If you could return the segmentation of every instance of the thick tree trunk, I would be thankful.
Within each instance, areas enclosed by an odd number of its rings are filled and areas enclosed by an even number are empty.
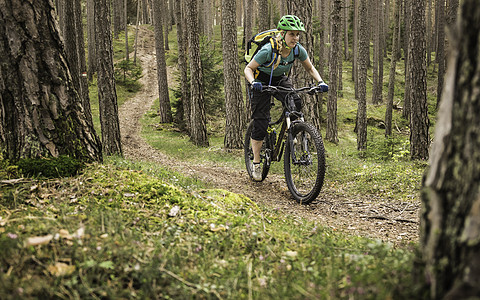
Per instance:
[[[95,14],[95,21],[97,66],[98,82],[97,80],[100,117],[101,128],[102,132],[102,142],[104,155],[122,155],[122,151],[119,122],[116,90],[114,74],[112,37],[110,32],[111,26],[110,17],[109,0],[96,0],[94,8]]]
[[[357,134],[357,150],[365,150],[367,146],[367,134],[366,105],[367,93],[366,89],[367,73],[367,68],[369,41],[367,11],[367,0],[360,0],[359,13],[359,45],[358,68],[358,87],[359,93],[357,115],[357,122],[356,126]]]
[[[373,64],[372,75],[373,79],[372,90],[372,103],[375,105],[379,104],[380,102],[381,87],[379,85],[379,60],[384,58],[380,54],[380,24],[381,20],[379,18],[380,14],[379,12],[380,8],[378,4],[379,4],[379,0],[371,0],[371,7],[373,18],[372,17],[373,29]]]
[[[340,43],[341,43],[340,37],[341,23],[341,0],[334,0],[334,5],[332,15],[332,44],[330,50],[330,56],[329,65],[330,69],[329,76],[329,89],[327,107],[327,115],[326,138],[329,141],[333,143],[338,143],[337,114],[337,101],[338,79],[338,64],[341,51]]]
[[[54,16],[52,2],[45,0],[32,1],[27,4],[22,0],[4,0],[0,6],[0,59],[0,147],[5,153],[4,158],[14,161],[24,158],[55,157],[65,155],[91,161],[101,161],[102,156],[100,143],[92,125],[86,118],[79,95],[74,87]]]
[[[429,286],[431,299],[476,299],[480,294],[480,155],[480,90],[480,63],[478,59],[480,52],[480,21],[480,8],[477,0],[464,0],[459,26],[452,36],[452,50],[448,62],[448,69],[435,132],[435,140],[432,150],[430,166],[425,178],[422,197],[423,209],[421,217],[421,231],[422,259],[425,265],[424,282]]]
[[[206,117],[204,93],[203,80],[203,76],[200,53],[199,28],[198,19],[197,0],[186,0],[186,16],[188,32],[188,42],[190,69],[190,74],[191,110],[191,118],[192,122],[191,131],[191,140],[195,145],[204,146],[208,146],[208,139],[206,125]]]
[[[242,131],[244,124],[245,117],[244,116],[245,112],[243,104],[242,90],[240,80],[240,72],[238,63],[237,40],[237,36],[236,15],[235,11],[236,5],[236,0],[222,0],[222,44],[224,72],[224,81],[226,112],[226,123],[224,144],[226,148],[235,149],[243,149],[243,136]]]
[[[429,139],[429,122],[428,118],[427,87],[426,77],[427,77],[425,56],[426,58],[425,15],[425,1],[412,1],[412,5],[411,26],[409,42],[409,56],[408,60],[409,64],[411,90],[409,90],[411,102],[410,135],[410,154],[412,159],[427,159],[430,142]]]
[[[172,122],[171,104],[170,104],[168,87],[166,65],[166,61],[164,45],[163,16],[162,9],[165,6],[161,3],[165,0],[159,0],[154,3],[154,20],[153,20],[155,31],[156,58],[157,64],[157,75],[159,94],[159,107],[158,111],[161,123],[168,123]]]
[[[257,20],[258,32],[259,32],[270,29],[270,26],[268,16],[268,9],[269,5],[268,4],[268,0],[257,0],[258,4],[258,10]]]

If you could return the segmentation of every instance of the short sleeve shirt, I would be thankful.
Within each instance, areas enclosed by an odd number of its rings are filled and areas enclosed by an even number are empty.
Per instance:
[[[255,61],[260,64],[259,70],[267,74],[271,74],[272,67],[262,67],[263,64],[271,62],[272,58],[272,47],[270,43],[267,43],[258,51],[254,57]],[[294,64],[288,63],[293,61],[295,59],[294,52],[293,48],[287,58],[281,57],[281,61],[277,68],[273,72],[273,76],[279,76],[286,75],[291,69]],[[309,57],[305,49],[301,44],[297,43],[298,50],[298,58],[300,61],[304,61]]]

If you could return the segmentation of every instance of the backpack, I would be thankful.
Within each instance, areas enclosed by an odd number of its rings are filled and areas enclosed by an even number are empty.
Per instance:
[[[280,46],[276,39],[276,35],[281,31],[277,29],[271,29],[259,33],[255,35],[247,42],[245,55],[244,59],[247,64],[251,61],[256,54],[265,44],[270,43],[272,46],[272,57],[270,62],[264,63],[261,67],[271,67],[275,65],[280,58],[280,52],[279,54]],[[298,44],[293,50],[294,52],[294,60],[284,64],[289,64],[293,63],[295,59],[299,56]],[[273,73],[273,67],[272,71]]]
[[[262,65],[262,66],[267,67],[274,65],[279,58],[279,45],[275,37],[280,31],[276,29],[271,29],[266,31],[261,32],[255,35],[247,42],[245,55],[244,58],[246,63],[248,64],[256,54],[265,44],[270,43],[272,46],[273,51],[272,52],[272,57],[271,61]]]

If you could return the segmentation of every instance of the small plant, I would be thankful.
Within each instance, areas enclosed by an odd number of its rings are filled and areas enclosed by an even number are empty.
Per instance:
[[[83,163],[77,159],[71,157],[65,156],[60,156],[57,158],[32,158],[22,159],[17,162],[18,167],[23,174],[27,176],[39,176],[48,178],[67,177],[75,175],[84,167]]]
[[[6,179],[19,177],[18,171],[18,167],[14,165],[10,164],[9,160],[4,159],[3,154],[0,150],[0,179]]]
[[[133,92],[138,91],[141,87],[138,81],[142,76],[142,69],[140,65],[135,64],[130,60],[123,60],[115,64],[115,78],[117,83],[123,85],[127,87],[128,91]]]

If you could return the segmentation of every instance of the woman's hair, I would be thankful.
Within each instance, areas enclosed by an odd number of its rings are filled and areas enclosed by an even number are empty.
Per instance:
[[[278,44],[278,52],[279,50],[277,61],[275,62],[274,69],[276,69],[280,63],[281,59],[281,53],[284,47],[283,44],[283,38],[282,33],[285,31],[281,31],[281,32],[277,34],[276,38],[275,38]]]

